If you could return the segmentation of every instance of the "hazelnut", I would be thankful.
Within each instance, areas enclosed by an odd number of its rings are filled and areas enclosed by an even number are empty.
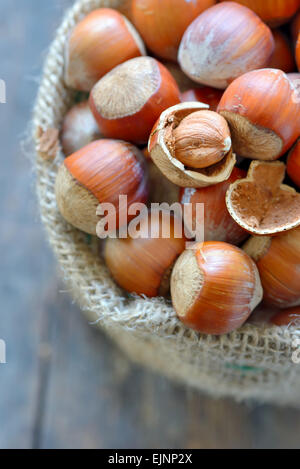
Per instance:
[[[300,188],[300,139],[299,139],[288,155],[287,166],[287,173],[292,181]]]
[[[179,258],[174,267],[171,279],[171,296],[175,310],[180,320],[189,327],[201,333],[219,335],[229,333],[242,326],[262,299],[263,293],[257,267],[248,255],[238,248],[229,244],[220,242],[206,242],[196,244],[193,249],[186,250]]]
[[[294,88],[298,98],[297,98],[300,104],[300,73],[290,73],[286,75],[292,84]]]
[[[235,0],[236,2],[241,4],[247,7],[255,12],[262,20],[268,24],[273,27],[281,25],[289,21],[297,11],[299,7],[299,0]],[[220,0],[223,1],[228,1],[226,0]]]
[[[293,53],[292,48],[287,38],[284,33],[279,30],[273,30],[272,32],[275,43],[274,51],[267,65],[269,69],[272,68],[281,70],[286,73],[289,73],[294,71],[296,67],[295,61]]]
[[[100,220],[96,213],[98,206],[102,203],[111,203],[116,208],[116,216],[111,225],[120,228],[119,221],[134,218],[128,215],[128,209],[134,202],[146,203],[148,195],[148,182],[144,158],[141,152],[133,145],[120,141],[102,139],[91,143],[65,159],[57,174],[55,190],[58,207],[63,217],[75,227],[89,234],[96,235],[97,224]],[[127,195],[127,205],[119,205],[119,195]]]
[[[216,3],[216,0],[195,0],[191,1],[181,0],[132,0],[132,14],[133,22],[143,38],[148,48],[157,56],[168,60],[172,60],[176,61],[179,44],[182,37],[186,29],[193,20],[202,12]]]
[[[222,91],[211,87],[207,87],[203,86],[203,87],[189,89],[181,94],[181,102],[199,102],[203,103],[208,104],[211,111],[216,111],[219,103],[222,97],[223,93]]]
[[[255,236],[250,238],[245,244],[243,249],[256,263],[259,271],[264,292],[264,301],[267,305],[280,308],[286,308],[300,305],[300,227],[275,237],[259,237]]]
[[[299,72],[300,70],[300,33],[299,31],[298,38],[296,45],[296,52],[295,50],[296,56],[296,61]]]
[[[230,134],[226,121],[220,117],[217,113],[207,110],[208,106],[201,103],[182,103],[163,112],[153,130],[149,140],[149,150],[153,161],[170,181],[182,187],[204,187],[221,182],[229,178],[235,164],[236,159],[232,152]]]
[[[182,205],[187,204],[192,204],[192,219],[193,223],[192,230],[195,231],[197,219],[197,204],[204,204],[204,241],[221,241],[236,245],[238,245],[247,239],[248,233],[236,223],[230,215],[227,209],[225,200],[227,191],[231,184],[240,179],[244,178],[247,173],[243,170],[235,167],[227,181],[207,187],[198,189],[188,188],[181,189],[180,196],[180,202]]]
[[[93,11],[75,26],[66,45],[65,54],[65,81],[68,87],[83,91],[90,91],[97,81],[116,66],[132,58],[147,54],[142,40],[132,24],[128,21],[126,17],[114,9],[105,8],[101,8]]]
[[[215,112],[208,110],[202,110],[190,114],[181,120],[178,126],[174,128],[173,134],[174,142],[175,157],[186,166],[197,169],[206,168],[217,163],[222,160],[227,153],[231,150],[231,139],[228,125],[224,118]]]
[[[75,105],[69,110],[64,119],[61,134],[62,149],[66,157],[74,153],[93,141],[100,138],[100,134],[98,126],[89,107],[89,105],[87,101]]]
[[[152,128],[163,110],[180,102],[179,89],[174,79],[165,67],[156,60],[150,57],[139,57],[126,62],[115,68],[99,81],[94,87],[90,96],[90,106],[101,132],[105,137],[116,138],[140,144],[147,143]]]
[[[297,15],[294,18],[291,24],[291,28],[292,40],[293,38],[294,43],[296,43],[300,30],[300,10]]]
[[[139,238],[134,238],[130,236],[124,239],[115,239],[109,238],[106,243],[105,250],[105,261],[115,281],[124,289],[128,292],[150,297],[163,296],[169,294],[170,278],[171,272],[175,261],[185,248],[185,236],[177,237],[177,233],[183,233],[182,221],[170,214],[170,223],[163,217],[161,212],[150,211],[146,215],[146,220],[144,215],[139,219],[140,229]],[[170,234],[168,237],[164,237],[164,232],[166,228]],[[154,238],[150,233],[157,232],[157,237]]]
[[[299,126],[300,104],[294,87],[284,72],[276,69],[263,69],[250,72],[238,78],[225,90],[218,107],[218,112],[229,122],[233,143],[233,150],[240,156],[248,158],[270,161],[277,159],[288,151],[299,136]]]
[[[226,202],[229,213],[238,224],[244,229],[252,234],[265,236],[278,234],[295,228],[300,225],[300,195],[293,188],[283,184],[285,173],[285,167],[284,163],[278,161],[274,162],[269,162],[253,161],[250,166],[247,177],[234,182],[229,188],[226,195]]]
[[[300,307],[292,307],[275,314],[271,319],[271,323],[274,325],[279,326],[289,326],[287,327],[294,326],[299,327],[300,323]]]

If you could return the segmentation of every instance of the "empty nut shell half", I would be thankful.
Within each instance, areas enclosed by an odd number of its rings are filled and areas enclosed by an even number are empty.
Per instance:
[[[176,105],[168,109],[162,113],[150,136],[148,148],[152,159],[164,175],[173,183],[181,187],[194,187],[192,188],[206,187],[223,182],[229,178],[236,162],[236,158],[231,148],[227,152],[221,160],[217,163],[204,168],[200,168],[196,169],[185,166],[175,155],[175,129],[179,126],[183,119],[191,114],[199,111],[208,110],[209,106],[202,103],[188,102]]]
[[[247,178],[239,180],[232,184],[228,190],[226,196],[226,204],[230,214],[237,223],[248,232],[260,236],[268,236],[277,235],[285,231],[288,231],[300,225],[300,194],[295,191],[292,187],[282,184],[285,176],[285,165],[281,162],[271,162],[253,161],[250,166]]]

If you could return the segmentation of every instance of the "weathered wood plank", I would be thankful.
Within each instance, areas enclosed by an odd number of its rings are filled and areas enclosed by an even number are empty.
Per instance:
[[[0,365],[0,447],[31,447],[37,404],[37,392],[40,375],[39,357],[41,324],[45,311],[45,305],[52,294],[56,268],[49,250],[46,246],[44,234],[39,222],[31,179],[30,165],[21,152],[20,141],[28,124],[37,86],[34,76],[38,76],[43,60],[44,51],[54,31],[63,6],[56,3],[37,0],[1,0],[0,5],[0,78],[5,80],[7,88],[7,104],[0,104],[1,167],[0,178],[1,195],[0,199],[1,227],[0,245],[1,253],[0,284],[1,305],[0,326],[0,337],[7,342],[7,365]]]
[[[60,297],[51,314],[53,325],[53,353],[44,424],[42,428],[40,441],[43,448],[65,447],[70,448],[254,448],[298,448],[300,444],[300,412],[268,406],[255,406],[241,405],[226,399],[216,401],[195,391],[173,383],[160,376],[131,364],[110,342],[106,337],[86,325],[76,307],[71,305],[65,294]]]

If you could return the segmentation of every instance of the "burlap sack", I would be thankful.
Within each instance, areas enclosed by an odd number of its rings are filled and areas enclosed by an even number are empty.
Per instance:
[[[128,298],[113,282],[100,256],[96,254],[86,235],[73,228],[63,220],[57,208],[54,191],[55,176],[63,154],[53,162],[48,162],[37,153],[36,161],[37,190],[42,220],[46,228],[50,242],[57,257],[66,282],[79,305],[90,320],[106,331],[131,358],[164,374],[205,391],[214,396],[231,396],[239,400],[252,398],[256,400],[284,404],[300,405],[300,364],[295,364],[297,345],[295,340],[300,337],[300,330],[296,328],[281,328],[264,325],[247,324],[239,330],[226,336],[218,337],[199,335],[183,326],[177,318],[170,303],[164,299]],[[123,0],[79,0],[67,14],[50,49],[45,65],[34,112],[34,136],[37,149],[40,142],[41,129],[59,128],[65,113],[72,103],[74,94],[65,87],[63,77],[64,58],[63,53],[68,33],[81,18],[93,9],[101,7],[121,8],[125,5]]]

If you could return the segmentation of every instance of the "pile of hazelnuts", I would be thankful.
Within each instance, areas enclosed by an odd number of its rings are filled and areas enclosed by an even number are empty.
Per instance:
[[[99,206],[109,203],[115,206],[117,236],[106,239],[104,251],[105,262],[116,283],[129,293],[148,297],[171,296],[174,308],[181,322],[201,333],[218,335],[231,332],[243,325],[262,301],[276,313],[272,324],[283,325],[293,323],[300,319],[300,193],[300,107],[300,65],[300,0],[242,0],[233,2],[209,0],[130,0],[121,2],[120,11],[104,8],[94,10],[79,22],[70,34],[65,47],[65,86],[77,91],[77,102],[65,116],[61,131],[61,144],[66,157],[57,174],[56,197],[60,212],[69,223],[86,233],[94,235],[99,224]],[[183,221],[172,213],[167,228],[162,213],[148,210],[146,226],[139,217],[140,238],[120,234],[137,215],[129,208],[138,203],[147,204],[153,202],[191,204],[192,216],[196,217],[196,204],[204,204],[204,242],[196,242],[188,248],[184,229],[180,238],[176,234]],[[162,236],[164,229],[169,229],[169,237]],[[125,196],[126,203],[120,204],[120,196]]]

